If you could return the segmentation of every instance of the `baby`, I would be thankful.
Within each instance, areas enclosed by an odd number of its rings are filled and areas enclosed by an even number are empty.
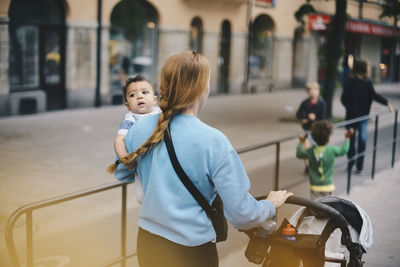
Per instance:
[[[152,114],[156,114],[161,112],[160,108],[156,105],[157,101],[157,97],[150,82],[141,75],[135,75],[137,76],[127,78],[125,85],[122,89],[125,102],[124,103],[128,109],[124,119],[121,124],[114,142],[114,149],[119,159],[123,158],[129,155],[125,146],[125,137],[129,129],[134,125],[136,121],[145,116]],[[108,168],[108,172],[113,173],[118,180],[122,182],[131,182],[136,180],[136,196],[139,203],[143,200],[143,189],[139,179],[135,179],[133,172],[124,167],[118,160]]]

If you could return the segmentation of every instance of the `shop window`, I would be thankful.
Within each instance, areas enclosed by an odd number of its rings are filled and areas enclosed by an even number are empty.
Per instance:
[[[39,45],[38,47],[39,39],[38,28],[35,26],[15,26],[10,28],[10,43],[9,66],[9,81],[11,89],[20,87],[31,88],[35,88],[39,87]]]
[[[9,26],[9,36],[10,40],[9,53],[9,77],[10,91],[42,90],[46,92],[47,104],[47,109],[57,109],[65,107],[65,90],[64,77],[65,71],[64,67],[65,61],[65,13],[68,12],[66,2],[62,0],[11,0],[8,14],[10,19]]]
[[[195,17],[191,22],[190,28],[189,43],[189,49],[192,50],[202,53],[203,32],[203,26],[202,21],[199,17]]]
[[[250,53],[249,57],[250,75],[251,78],[259,79],[272,77],[273,49],[273,36],[274,24],[272,20],[269,16],[265,15],[261,15],[256,18],[251,26]]]

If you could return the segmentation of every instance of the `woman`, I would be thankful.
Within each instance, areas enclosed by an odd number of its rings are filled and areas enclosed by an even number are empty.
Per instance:
[[[165,128],[169,127],[178,160],[186,173],[210,204],[218,192],[224,204],[225,215],[235,228],[242,229],[252,228],[275,216],[276,209],[292,194],[285,191],[271,192],[266,200],[257,201],[248,193],[250,183],[239,157],[228,140],[222,133],[200,121],[197,117],[198,112],[207,100],[210,88],[210,70],[208,60],[203,56],[195,52],[184,52],[170,57],[166,62],[161,72],[159,105],[163,113],[156,115],[151,115],[140,120],[129,131],[125,140],[129,156],[120,160],[126,165],[135,167],[144,189],[144,197],[139,218],[139,230],[137,242],[138,259],[140,267],[155,266],[218,266],[218,256],[214,240],[216,235],[210,220],[204,211],[181,182],[172,166],[163,140]]]
[[[366,61],[361,59],[356,59],[351,73],[344,84],[341,97],[341,101],[346,110],[346,115],[345,119],[348,120],[367,115],[370,113],[371,104],[374,100],[383,105],[386,105],[390,112],[394,111],[392,105],[381,95],[377,94],[370,79],[367,77],[367,70],[368,66]],[[364,120],[347,126],[347,128],[354,128],[354,135],[351,136],[350,141],[350,148],[348,153],[348,157],[350,160],[348,164],[348,171],[351,172],[355,161],[356,161],[356,174],[363,175],[363,170],[364,156],[359,156],[356,160],[352,159],[356,154],[361,154],[366,150],[367,132],[367,126],[368,120]]]

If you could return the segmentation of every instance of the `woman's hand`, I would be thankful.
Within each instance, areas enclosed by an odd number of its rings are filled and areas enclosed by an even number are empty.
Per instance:
[[[275,207],[276,211],[287,199],[287,198],[293,195],[293,193],[289,192],[286,191],[288,190],[281,190],[279,191],[270,191],[266,199],[273,203]]]

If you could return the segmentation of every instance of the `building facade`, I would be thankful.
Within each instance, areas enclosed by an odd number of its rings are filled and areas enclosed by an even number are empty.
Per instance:
[[[0,116],[26,114],[61,109],[87,107],[122,103],[121,87],[127,76],[142,73],[157,86],[161,67],[170,55],[189,49],[199,51],[209,59],[211,67],[211,94],[234,94],[270,91],[279,88],[302,86],[309,80],[323,81],[323,63],[319,54],[323,51],[326,25],[335,11],[335,1],[311,1],[317,12],[306,17],[306,26],[302,28],[293,15],[299,7],[304,4],[304,0],[154,0],[2,0],[0,4]],[[359,1],[347,0],[347,11],[353,22],[346,29],[346,49],[343,57],[348,61],[357,57],[364,57],[370,61],[372,78],[377,82],[399,80],[399,55],[398,28],[390,26],[388,19],[378,20],[381,9],[378,1],[364,3],[361,9]],[[363,27],[374,27],[369,33]]]

